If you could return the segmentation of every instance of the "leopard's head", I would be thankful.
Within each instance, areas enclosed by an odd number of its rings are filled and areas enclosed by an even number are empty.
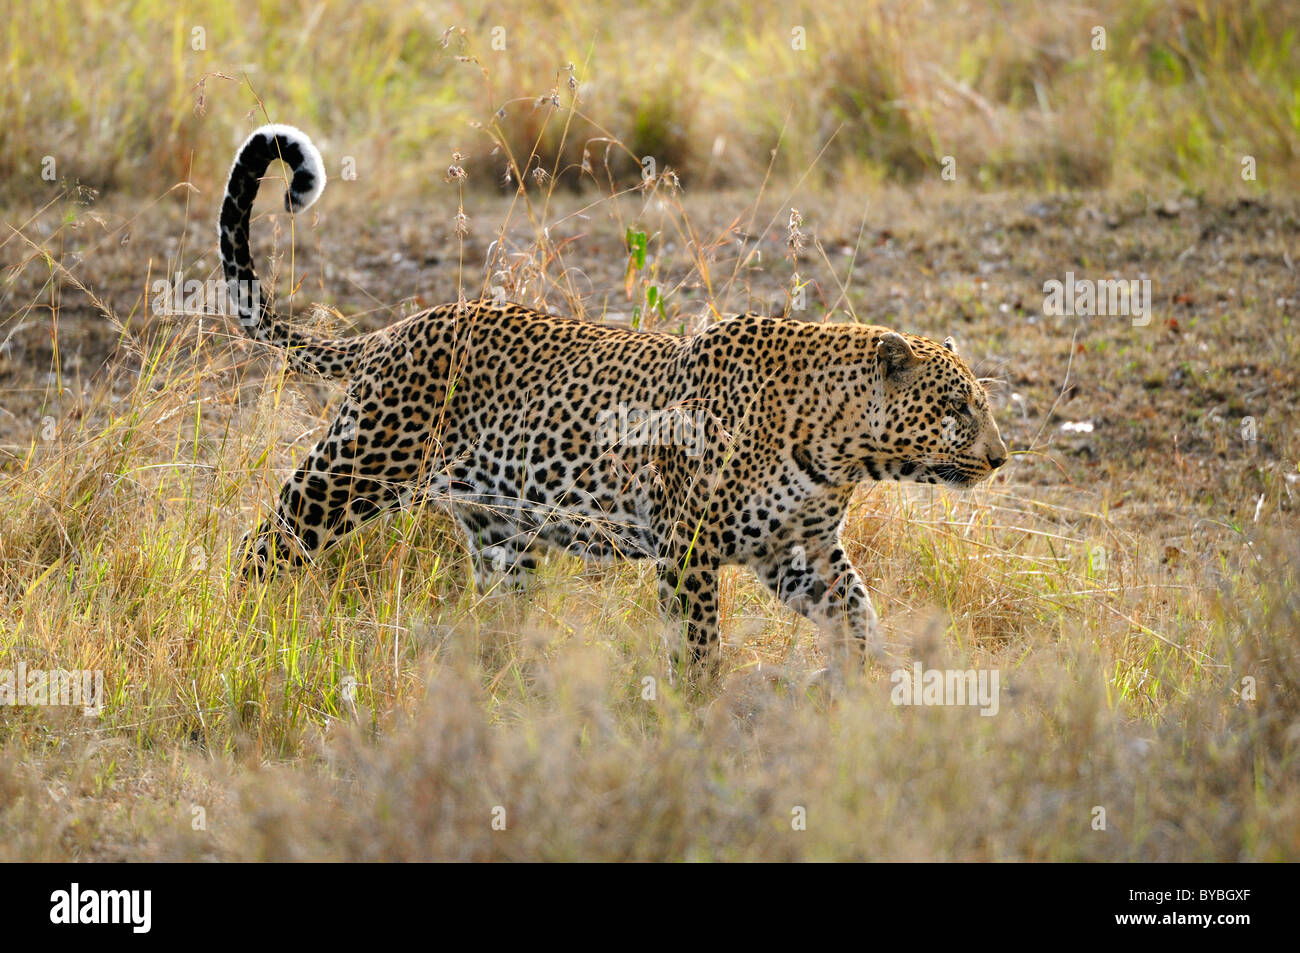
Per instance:
[[[868,470],[879,479],[908,480],[923,483],[939,483],[962,488],[971,486],[989,476],[1007,460],[1007,450],[992,414],[986,390],[957,353],[951,337],[941,344],[919,337],[888,331],[880,335],[874,345],[875,370],[867,411],[871,448]]]

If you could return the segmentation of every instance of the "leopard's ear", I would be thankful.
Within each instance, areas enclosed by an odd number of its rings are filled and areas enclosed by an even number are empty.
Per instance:
[[[878,339],[876,347],[877,357],[882,369],[882,375],[887,378],[899,375],[917,363],[919,359],[906,339],[899,333],[891,331],[885,333]]]
[[[943,342],[943,346],[949,351],[953,353],[957,353],[957,345],[955,339],[948,335]]]

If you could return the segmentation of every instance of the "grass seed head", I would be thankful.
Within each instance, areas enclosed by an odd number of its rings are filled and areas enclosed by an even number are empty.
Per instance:
[[[797,257],[802,251],[805,245],[805,237],[802,231],[803,218],[798,209],[792,207],[787,226],[787,245],[793,257]]]

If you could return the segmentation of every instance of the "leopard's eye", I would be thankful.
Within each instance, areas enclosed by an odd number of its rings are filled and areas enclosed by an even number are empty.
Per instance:
[[[964,398],[956,397],[950,399],[949,404],[951,410],[960,415],[970,416],[971,412],[969,402]]]

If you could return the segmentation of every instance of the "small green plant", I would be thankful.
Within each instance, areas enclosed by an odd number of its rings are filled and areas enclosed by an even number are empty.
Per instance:
[[[626,241],[628,252],[628,263],[625,278],[625,290],[629,299],[633,298],[638,276],[646,270],[648,237],[644,231],[635,231],[629,226],[626,232]],[[655,314],[663,321],[667,321],[663,294],[656,284],[652,283],[655,268],[651,268],[651,277],[643,279],[646,285],[640,302],[633,307],[632,316],[632,327],[640,329],[643,317]]]

